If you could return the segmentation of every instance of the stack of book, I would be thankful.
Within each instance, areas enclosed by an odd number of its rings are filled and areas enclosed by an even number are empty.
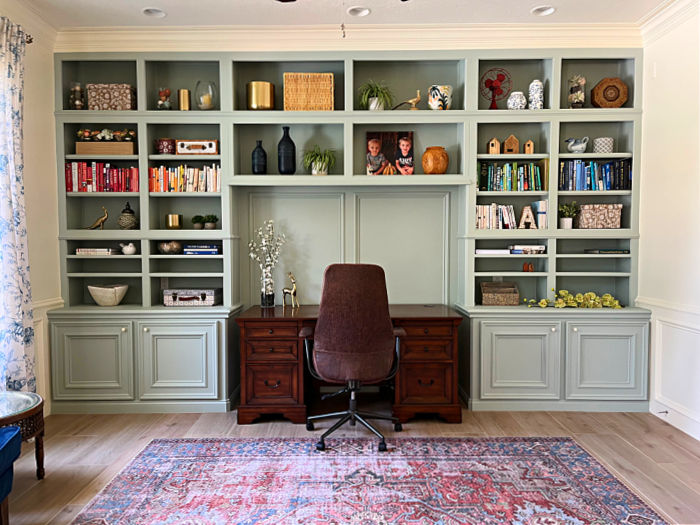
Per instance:
[[[517,229],[517,225],[513,205],[501,205],[494,203],[486,205],[476,205],[477,210],[476,225],[477,229]]]
[[[511,254],[541,254],[545,253],[546,247],[545,245],[536,245],[509,245],[508,248]]]
[[[630,190],[632,177],[631,159],[621,159],[603,163],[592,161],[586,162],[581,159],[560,161],[559,180],[559,191],[597,191],[620,190]]]
[[[185,244],[183,248],[183,254],[188,255],[215,255],[219,254],[219,246],[214,244]]]
[[[66,192],[139,192],[139,171],[137,167],[122,168],[112,167],[110,163],[98,162],[65,162],[65,178]]]
[[[112,255],[116,255],[121,253],[119,249],[105,248],[76,248],[75,253],[77,255],[97,256]]]
[[[220,192],[221,176],[221,166],[212,164],[211,166],[204,166],[201,168],[190,167],[186,165],[182,165],[175,167],[170,167],[162,166],[149,168],[149,192]]]

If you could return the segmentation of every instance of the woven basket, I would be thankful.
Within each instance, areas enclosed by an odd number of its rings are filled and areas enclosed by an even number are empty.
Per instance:
[[[482,300],[482,305],[515,306],[519,305],[519,290],[516,282],[481,282]]]
[[[284,111],[330,111],[334,110],[334,77],[333,73],[284,73]]]

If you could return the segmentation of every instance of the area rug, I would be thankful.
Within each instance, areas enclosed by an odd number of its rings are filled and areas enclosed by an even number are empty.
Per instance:
[[[409,438],[388,440],[389,452],[378,452],[376,439],[328,439],[326,452],[315,451],[315,439],[158,439],[151,442],[72,522],[81,525],[170,524],[191,525],[266,524],[521,524],[544,525],[567,524],[660,524],[665,522],[571,438]]]

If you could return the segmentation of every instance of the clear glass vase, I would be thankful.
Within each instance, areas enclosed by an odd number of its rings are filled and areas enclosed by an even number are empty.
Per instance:
[[[269,308],[274,307],[274,281],[272,277],[272,268],[266,267],[262,269],[261,280],[261,308]]]
[[[197,82],[195,89],[195,99],[198,109],[203,110],[212,110],[217,108],[218,102],[218,95],[215,82],[211,81],[205,81],[201,80]]]

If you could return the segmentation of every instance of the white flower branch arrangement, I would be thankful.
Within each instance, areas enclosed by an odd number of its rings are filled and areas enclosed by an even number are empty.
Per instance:
[[[272,271],[278,262],[281,246],[285,244],[286,238],[284,234],[275,235],[273,220],[265,220],[263,226],[258,228],[255,234],[255,238],[250,240],[248,244],[250,258],[258,263],[258,265],[261,270],[261,299],[264,303],[264,297],[272,297],[272,307],[274,304],[274,282],[272,278]]]

